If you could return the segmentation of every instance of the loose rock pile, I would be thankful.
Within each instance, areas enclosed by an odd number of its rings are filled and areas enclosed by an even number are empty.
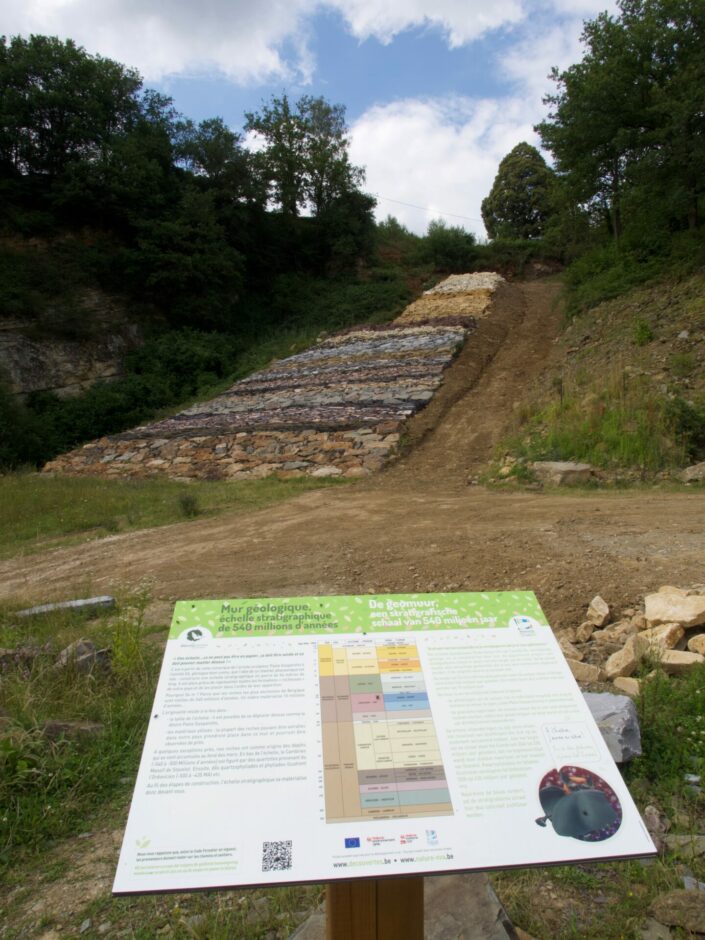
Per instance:
[[[615,688],[632,696],[639,694],[642,680],[634,678],[634,674],[645,659],[658,661],[667,674],[681,675],[697,664],[705,662],[705,585],[696,585],[688,589],[663,585],[657,592],[646,596],[643,610],[629,608],[622,611],[619,619],[614,619],[609,605],[599,596],[595,597],[588,608],[585,621],[577,627],[557,631],[557,637],[567,661],[576,679],[583,682],[600,682],[611,681]]]
[[[169,418],[87,444],[48,463],[43,470],[74,475],[101,475],[111,477],[143,477],[160,474],[183,479],[232,479],[257,478],[274,474],[282,478],[308,475],[316,477],[363,476],[381,468],[398,448],[405,421],[430,401],[450,363],[476,326],[470,308],[486,313],[494,290],[503,279],[497,274],[484,274],[450,277],[424,296],[432,301],[427,310],[419,300],[391,324],[351,329],[327,338],[306,351],[277,362],[239,382],[218,397],[193,406]]]

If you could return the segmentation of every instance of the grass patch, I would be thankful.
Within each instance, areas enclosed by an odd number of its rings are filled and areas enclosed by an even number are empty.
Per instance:
[[[155,646],[142,642],[143,615],[147,600],[147,592],[139,591],[122,599],[118,611],[86,622],[85,616],[65,611],[17,626],[8,610],[0,612],[0,641],[4,646],[34,648],[34,657],[6,670],[0,690],[0,706],[5,717],[0,750],[0,871],[11,864],[17,852],[34,851],[51,841],[81,832],[87,815],[111,800],[135,775],[161,657]],[[56,654],[65,646],[82,637],[90,638],[98,648],[112,648],[112,670],[82,673],[70,666],[56,667]],[[42,733],[43,723],[49,719],[94,721],[104,728],[100,734],[70,738],[51,739]]]
[[[642,737],[643,756],[630,763],[630,778],[643,786],[644,780],[664,805],[677,796],[678,808],[682,805],[684,790],[683,783],[686,774],[696,774],[705,779],[705,666],[699,665],[678,679],[670,678],[657,667],[653,675],[642,681],[642,693],[638,700],[638,706]],[[700,806],[705,824],[705,798],[694,799],[693,806]]]
[[[182,483],[166,479],[119,481],[88,477],[80,478],[42,476],[34,473],[16,473],[0,477],[0,557],[9,557],[20,553],[30,553],[87,537],[96,538],[113,533],[168,524],[227,511],[255,510],[307,491],[338,483],[338,481],[303,478],[280,480],[272,477],[259,480],[232,482],[202,482]]]
[[[554,399],[548,402],[539,399],[524,405],[517,414],[514,432],[503,448],[529,460],[574,460],[587,462],[601,468],[633,467],[648,471],[684,465],[689,449],[679,433],[679,427],[668,401],[643,377],[615,368],[610,375],[600,377],[599,382],[578,373],[562,376],[553,386]]]

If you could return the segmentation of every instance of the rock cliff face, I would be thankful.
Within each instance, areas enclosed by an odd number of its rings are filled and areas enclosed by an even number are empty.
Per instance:
[[[121,307],[99,291],[85,290],[77,297],[78,314],[90,322],[91,328],[87,335],[80,338],[48,337],[44,334],[40,338],[26,321],[0,317],[0,371],[9,382],[11,391],[21,396],[34,391],[51,391],[62,397],[75,396],[100,380],[109,380],[122,374],[126,354],[140,343],[139,327],[129,321]]]
[[[239,382],[217,398],[193,406],[169,418],[87,444],[47,464],[44,471],[134,478],[162,474],[177,478],[238,479],[268,476],[364,476],[380,468],[397,450],[406,419],[427,405],[442,381],[443,373],[475,328],[475,318],[488,312],[494,288],[503,280],[495,275],[468,275],[445,282],[406,310],[395,322],[384,326],[355,328],[330,337],[302,353],[277,362]]]

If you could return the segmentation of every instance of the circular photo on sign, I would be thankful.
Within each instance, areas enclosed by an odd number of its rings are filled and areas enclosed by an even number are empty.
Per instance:
[[[614,835],[620,827],[623,814],[619,799],[609,784],[595,773],[577,766],[563,766],[558,770],[554,769],[545,774],[539,785],[539,798],[544,815],[536,819],[538,826],[545,827],[550,823],[556,834],[588,842],[604,841]]]

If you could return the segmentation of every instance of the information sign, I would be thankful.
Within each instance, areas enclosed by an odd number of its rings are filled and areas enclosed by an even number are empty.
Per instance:
[[[175,608],[114,885],[116,894],[448,872],[654,855],[655,848],[533,593],[505,592],[182,601]]]

